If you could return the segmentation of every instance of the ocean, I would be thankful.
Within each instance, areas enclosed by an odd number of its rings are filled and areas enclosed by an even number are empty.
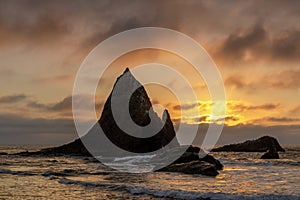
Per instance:
[[[20,199],[24,200],[31,199],[112,199],[206,199],[230,199],[234,200],[239,199],[300,199],[300,147],[290,146],[284,148],[288,151],[280,154],[281,159],[277,160],[264,160],[258,159],[263,153],[237,153],[219,152],[211,153],[214,157],[220,160],[224,165],[224,170],[220,171],[219,175],[215,177],[210,177],[199,175],[190,175],[177,173],[157,172],[135,174],[118,172],[100,164],[87,157],[50,157],[30,156],[0,155],[0,199]],[[0,152],[14,153],[26,150],[33,151],[43,148],[35,146],[0,146]],[[124,167],[134,167],[135,161],[142,159],[150,159],[141,157],[131,157],[129,158],[122,158],[115,160],[118,162],[122,161]]]

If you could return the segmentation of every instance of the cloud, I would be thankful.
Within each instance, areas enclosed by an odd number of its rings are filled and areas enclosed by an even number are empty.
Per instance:
[[[60,75],[56,76],[48,77],[37,78],[33,78],[32,80],[33,82],[46,83],[61,82],[63,82],[71,80],[74,77],[71,75]]]
[[[265,29],[262,24],[257,24],[249,30],[243,31],[245,32],[239,31],[237,31],[230,34],[225,40],[218,51],[217,55],[222,59],[226,60],[230,60],[230,62],[238,61],[242,59],[246,59],[247,53],[247,51],[258,48],[259,47],[260,48],[262,43],[264,43],[267,39],[267,33]]]
[[[245,80],[243,76],[241,75],[236,75],[238,74],[230,76],[227,78],[226,78],[225,82],[224,82],[226,86],[232,89],[242,89],[250,86],[248,82],[247,84],[244,80]]]
[[[297,106],[291,110],[290,113],[292,113],[294,115],[300,115],[300,106]]]
[[[194,108],[200,105],[199,103],[194,103],[192,104],[187,104],[179,105],[175,105],[172,107],[174,111],[175,110],[189,110]]]
[[[247,124],[264,125],[275,125],[279,124],[292,125],[298,125],[300,122],[300,118],[290,117],[264,117],[262,118],[255,119],[253,120],[247,121]]]
[[[2,42],[2,47],[4,46],[13,44],[18,45],[22,44],[33,45],[40,45],[45,43],[48,45],[66,36],[71,33],[71,29],[69,25],[64,22],[63,18],[58,17],[54,15],[42,14],[37,15],[39,16],[33,16],[28,13],[28,15],[33,17],[33,19],[27,19],[29,18],[23,15],[25,14],[21,11],[22,12],[17,12],[16,11],[17,15],[3,16],[0,15],[0,38]],[[0,7],[6,4],[2,2]],[[5,5],[2,9],[6,9]]]
[[[72,139],[76,138],[76,132],[73,120],[63,119],[57,119],[35,118],[26,118],[15,115],[8,115],[0,114],[0,143],[3,144],[35,144],[33,143],[59,144],[67,142]]]
[[[223,122],[228,125],[237,124],[239,123],[241,119],[240,118],[238,115],[226,115],[225,117],[217,116],[213,116],[210,114],[205,114],[195,117],[183,116],[181,120],[182,120],[182,123],[191,124],[195,124],[212,123],[218,123]],[[176,123],[174,124],[178,124],[179,120],[178,118],[176,121],[172,120]]]
[[[61,100],[57,102],[53,103],[46,104],[37,102],[38,101],[31,101],[26,105],[32,108],[39,109],[44,111],[57,112],[72,112],[72,101],[75,101],[77,106],[79,106],[78,109],[81,109],[86,110],[89,108],[87,104],[88,101],[89,103],[88,96],[86,95],[79,95],[75,96],[68,96]],[[97,112],[104,104],[104,102],[102,101],[98,102],[96,102],[96,107],[95,105]]]
[[[265,104],[255,105],[248,105],[244,103],[232,102],[228,102],[227,104],[229,109],[236,112],[252,111],[257,110],[273,110],[279,108],[280,104],[269,103]]]
[[[255,89],[255,90],[267,88],[282,89],[296,89],[300,87],[300,79],[297,77],[300,77],[300,70],[277,70],[277,72],[270,73],[259,78],[259,77],[254,80],[250,81],[247,81],[245,77],[243,75],[237,74],[228,77],[225,81],[225,85],[231,89],[244,89],[251,90]]]
[[[263,118],[269,121],[276,122],[296,122],[300,121],[300,118],[296,118],[282,117],[270,117],[266,118]]]
[[[249,110],[251,111],[254,110],[272,110],[277,108],[281,105],[280,104],[270,103],[255,105],[250,104],[246,102],[234,101],[229,101],[227,102],[227,106],[230,110],[241,111],[239,112]],[[210,101],[201,101],[203,102],[193,103],[188,103],[181,105],[175,105],[171,108],[176,111],[181,109],[185,110],[190,110],[198,106],[199,106],[204,109],[209,109],[206,107],[212,107],[212,102]]]
[[[300,86],[300,78],[299,80],[300,74],[300,70],[284,70],[274,74],[268,75],[262,78],[261,82],[265,82],[269,87],[282,89],[299,88]]]
[[[289,30],[287,31],[282,33],[276,38],[272,41],[271,48],[271,53],[273,60],[274,58],[279,59],[286,60],[290,61],[299,60],[300,54],[300,31],[298,30]]]
[[[62,100],[56,103],[49,104],[45,104],[34,101],[29,102],[27,105],[30,107],[44,110],[51,111],[71,111],[72,107],[72,98],[70,95]]]
[[[257,23],[249,29],[239,29],[229,34],[220,44],[216,44],[217,47],[214,53],[216,59],[220,61],[231,65],[234,64],[240,64],[241,62],[254,61],[258,61],[267,60],[272,62],[277,61],[290,62],[295,61],[299,61],[300,57],[300,30],[292,28],[288,29],[284,29],[279,32],[274,33],[267,29],[263,23]]]
[[[14,95],[2,96],[0,98],[0,103],[14,103],[19,102],[26,99],[27,97],[26,95],[22,94],[18,94]]]

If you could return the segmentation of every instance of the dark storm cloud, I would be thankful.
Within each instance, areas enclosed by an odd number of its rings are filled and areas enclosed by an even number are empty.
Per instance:
[[[14,103],[19,102],[26,99],[27,97],[26,95],[22,94],[18,94],[16,95],[10,95],[4,96],[0,96],[0,103]]]

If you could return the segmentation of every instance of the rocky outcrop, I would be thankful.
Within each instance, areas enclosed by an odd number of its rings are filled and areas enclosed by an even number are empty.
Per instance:
[[[225,145],[225,146],[213,149],[212,151],[215,152],[265,152],[271,150],[269,149],[274,149],[275,152],[285,152],[285,151],[280,145],[278,141],[273,137],[268,136],[264,136],[260,138],[255,140],[248,140],[242,143],[236,144]]]
[[[213,156],[209,155],[208,154],[201,158],[199,157],[199,153],[201,149],[198,147],[190,146],[183,155],[174,162],[174,164],[182,163],[186,163],[194,161],[202,161],[207,162],[213,165],[214,165],[217,170],[221,170],[223,169],[223,165],[216,159]]]
[[[216,159],[213,156],[209,155],[205,155],[203,158],[199,157],[199,152],[202,150],[198,147],[190,146],[189,147],[185,146],[181,146],[181,147],[169,149],[164,154],[160,155],[159,159],[156,158],[155,160],[161,160],[162,162],[168,159],[172,159],[172,155],[177,155],[176,151],[177,152],[182,150],[182,148],[186,149],[186,151],[177,159],[171,164],[156,171],[178,172],[190,174],[191,173],[195,174],[199,174],[211,176],[215,176],[219,174],[218,171],[223,169],[223,165]],[[198,166],[197,170],[194,169]]]
[[[275,150],[277,149],[272,148],[267,151],[269,152],[267,152],[261,156],[261,159],[279,159],[279,155],[277,151]]]
[[[267,152],[261,156],[261,159],[279,159],[279,155],[278,152],[275,152],[269,151]]]
[[[210,163],[198,160],[190,162],[187,163],[173,164],[163,168],[157,171],[176,172],[178,172],[188,174],[198,174],[210,176],[216,176],[219,174],[214,165],[210,164]]]

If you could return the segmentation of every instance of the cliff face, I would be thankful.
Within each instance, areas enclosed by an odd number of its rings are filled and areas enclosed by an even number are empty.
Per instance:
[[[133,92],[129,102],[129,112],[132,120],[139,126],[145,126],[149,124],[151,120],[149,115],[152,104],[144,88],[135,78],[127,68],[121,76],[117,80],[112,91],[105,104],[100,118],[98,122],[107,138],[115,145],[124,150],[136,153],[143,153],[155,151],[167,145],[176,136],[172,121],[171,122],[170,116],[167,110],[164,112],[163,119],[166,119],[165,124],[161,130],[156,134],[150,137],[141,138],[130,135],[121,130],[114,119],[111,107],[112,92],[115,91],[116,97],[128,94],[128,93]],[[80,139],[78,139],[73,142],[59,147],[41,150],[42,152],[47,153],[66,154],[89,155],[89,153],[84,146]],[[154,127],[162,127],[162,120],[154,113],[152,118],[153,122],[152,123]],[[97,124],[84,136],[84,140],[93,140],[96,128]],[[136,135],[142,136],[145,134],[142,129],[137,129]],[[122,84],[119,84],[116,92],[116,84],[122,79]],[[179,144],[176,139],[174,147],[179,146]],[[127,124],[128,119],[123,119]],[[93,141],[93,145],[97,143],[97,141]],[[125,106],[124,104],[119,106]],[[135,90],[134,88],[139,88]]]

